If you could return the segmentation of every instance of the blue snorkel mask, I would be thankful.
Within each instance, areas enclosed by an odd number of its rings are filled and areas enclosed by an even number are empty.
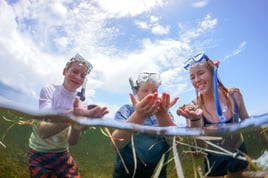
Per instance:
[[[202,52],[199,53],[194,56],[190,58],[186,61],[184,63],[184,68],[187,70],[191,69],[189,68],[196,65],[203,65],[204,63],[205,62],[209,60],[209,58]]]
[[[213,72],[213,82],[214,94],[214,98],[216,106],[217,112],[220,122],[220,123],[224,123],[226,120],[223,114],[222,109],[220,103],[220,101],[218,91],[218,76],[217,72],[219,64],[219,61],[217,61],[213,64],[215,64]],[[187,71],[188,70],[193,66],[200,65],[205,65],[209,59],[203,52],[201,52],[196,55],[190,58],[186,61],[185,60],[184,67]]]

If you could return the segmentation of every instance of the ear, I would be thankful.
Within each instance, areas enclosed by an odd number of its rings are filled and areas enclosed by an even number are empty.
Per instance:
[[[62,74],[65,75],[67,71],[67,68],[65,68],[64,67],[63,72]]]

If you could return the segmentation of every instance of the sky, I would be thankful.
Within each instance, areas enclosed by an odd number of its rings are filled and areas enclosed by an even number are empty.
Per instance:
[[[50,83],[61,84],[63,80],[62,71],[67,61],[73,56],[78,53],[91,62],[94,68],[88,77],[86,92],[87,103],[93,103],[108,107],[110,111],[106,118],[113,118],[114,114],[119,107],[130,102],[129,95],[131,91],[128,81],[129,77],[136,78],[139,72],[157,72],[161,73],[162,83],[159,93],[168,92],[172,98],[179,97],[178,103],[170,109],[179,125],[185,121],[176,115],[176,109],[180,106],[191,101],[195,96],[195,92],[190,82],[188,72],[183,69],[183,62],[198,52],[203,51],[212,59],[221,61],[218,71],[221,81],[228,87],[238,87],[242,93],[249,115],[256,115],[268,112],[268,89],[267,76],[268,62],[266,55],[268,44],[267,5],[265,1],[245,0],[118,0],[7,0],[0,0],[0,7],[0,50],[0,102],[4,103],[8,101],[38,109],[38,98],[41,87]]]

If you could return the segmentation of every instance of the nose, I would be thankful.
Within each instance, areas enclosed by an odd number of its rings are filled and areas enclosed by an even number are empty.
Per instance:
[[[195,76],[192,80],[192,84],[194,85],[198,83],[200,81],[200,77],[199,76]]]
[[[201,78],[197,75],[196,77],[195,75],[194,82],[198,82],[200,79]]]
[[[77,73],[75,76],[76,80],[77,80],[83,83],[83,82],[85,78],[86,77],[82,77],[84,76],[80,73]]]

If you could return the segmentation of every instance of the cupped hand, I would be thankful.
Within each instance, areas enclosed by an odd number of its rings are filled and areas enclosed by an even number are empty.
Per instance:
[[[134,105],[136,113],[137,113],[142,116],[146,118],[147,117],[155,114],[160,108],[160,99],[158,98],[158,94],[156,93],[149,94],[142,99],[143,100],[138,101],[135,96],[131,93],[130,96],[133,105]]]
[[[76,116],[80,116],[92,118],[102,118],[105,114],[109,113],[109,111],[107,107],[101,107],[97,105],[93,105],[95,106],[92,108],[86,108],[81,105],[80,100],[76,97],[73,103],[73,114]]]
[[[195,119],[201,118],[203,112],[202,109],[197,109],[194,111],[187,109],[183,109],[179,108],[178,110],[177,108],[177,114],[182,116],[191,120],[197,120]]]
[[[159,113],[164,112],[168,112],[168,111],[172,106],[176,104],[176,103],[179,98],[178,97],[174,98],[171,102],[170,100],[170,96],[169,94],[164,92],[160,97],[159,95],[160,103],[160,108],[158,112]]]
[[[160,95],[161,104],[160,104],[162,108],[165,108],[163,109],[167,110],[173,106],[175,105],[179,98],[180,97],[175,97],[171,102],[170,97],[170,95],[169,94],[164,92],[165,93],[162,93],[161,97]]]
[[[157,114],[164,113],[164,112],[168,112],[168,111],[170,107],[170,103],[171,105],[170,100],[170,95],[167,93],[162,93],[162,95],[158,97],[160,101],[160,105],[158,106],[160,106],[158,111]]]

